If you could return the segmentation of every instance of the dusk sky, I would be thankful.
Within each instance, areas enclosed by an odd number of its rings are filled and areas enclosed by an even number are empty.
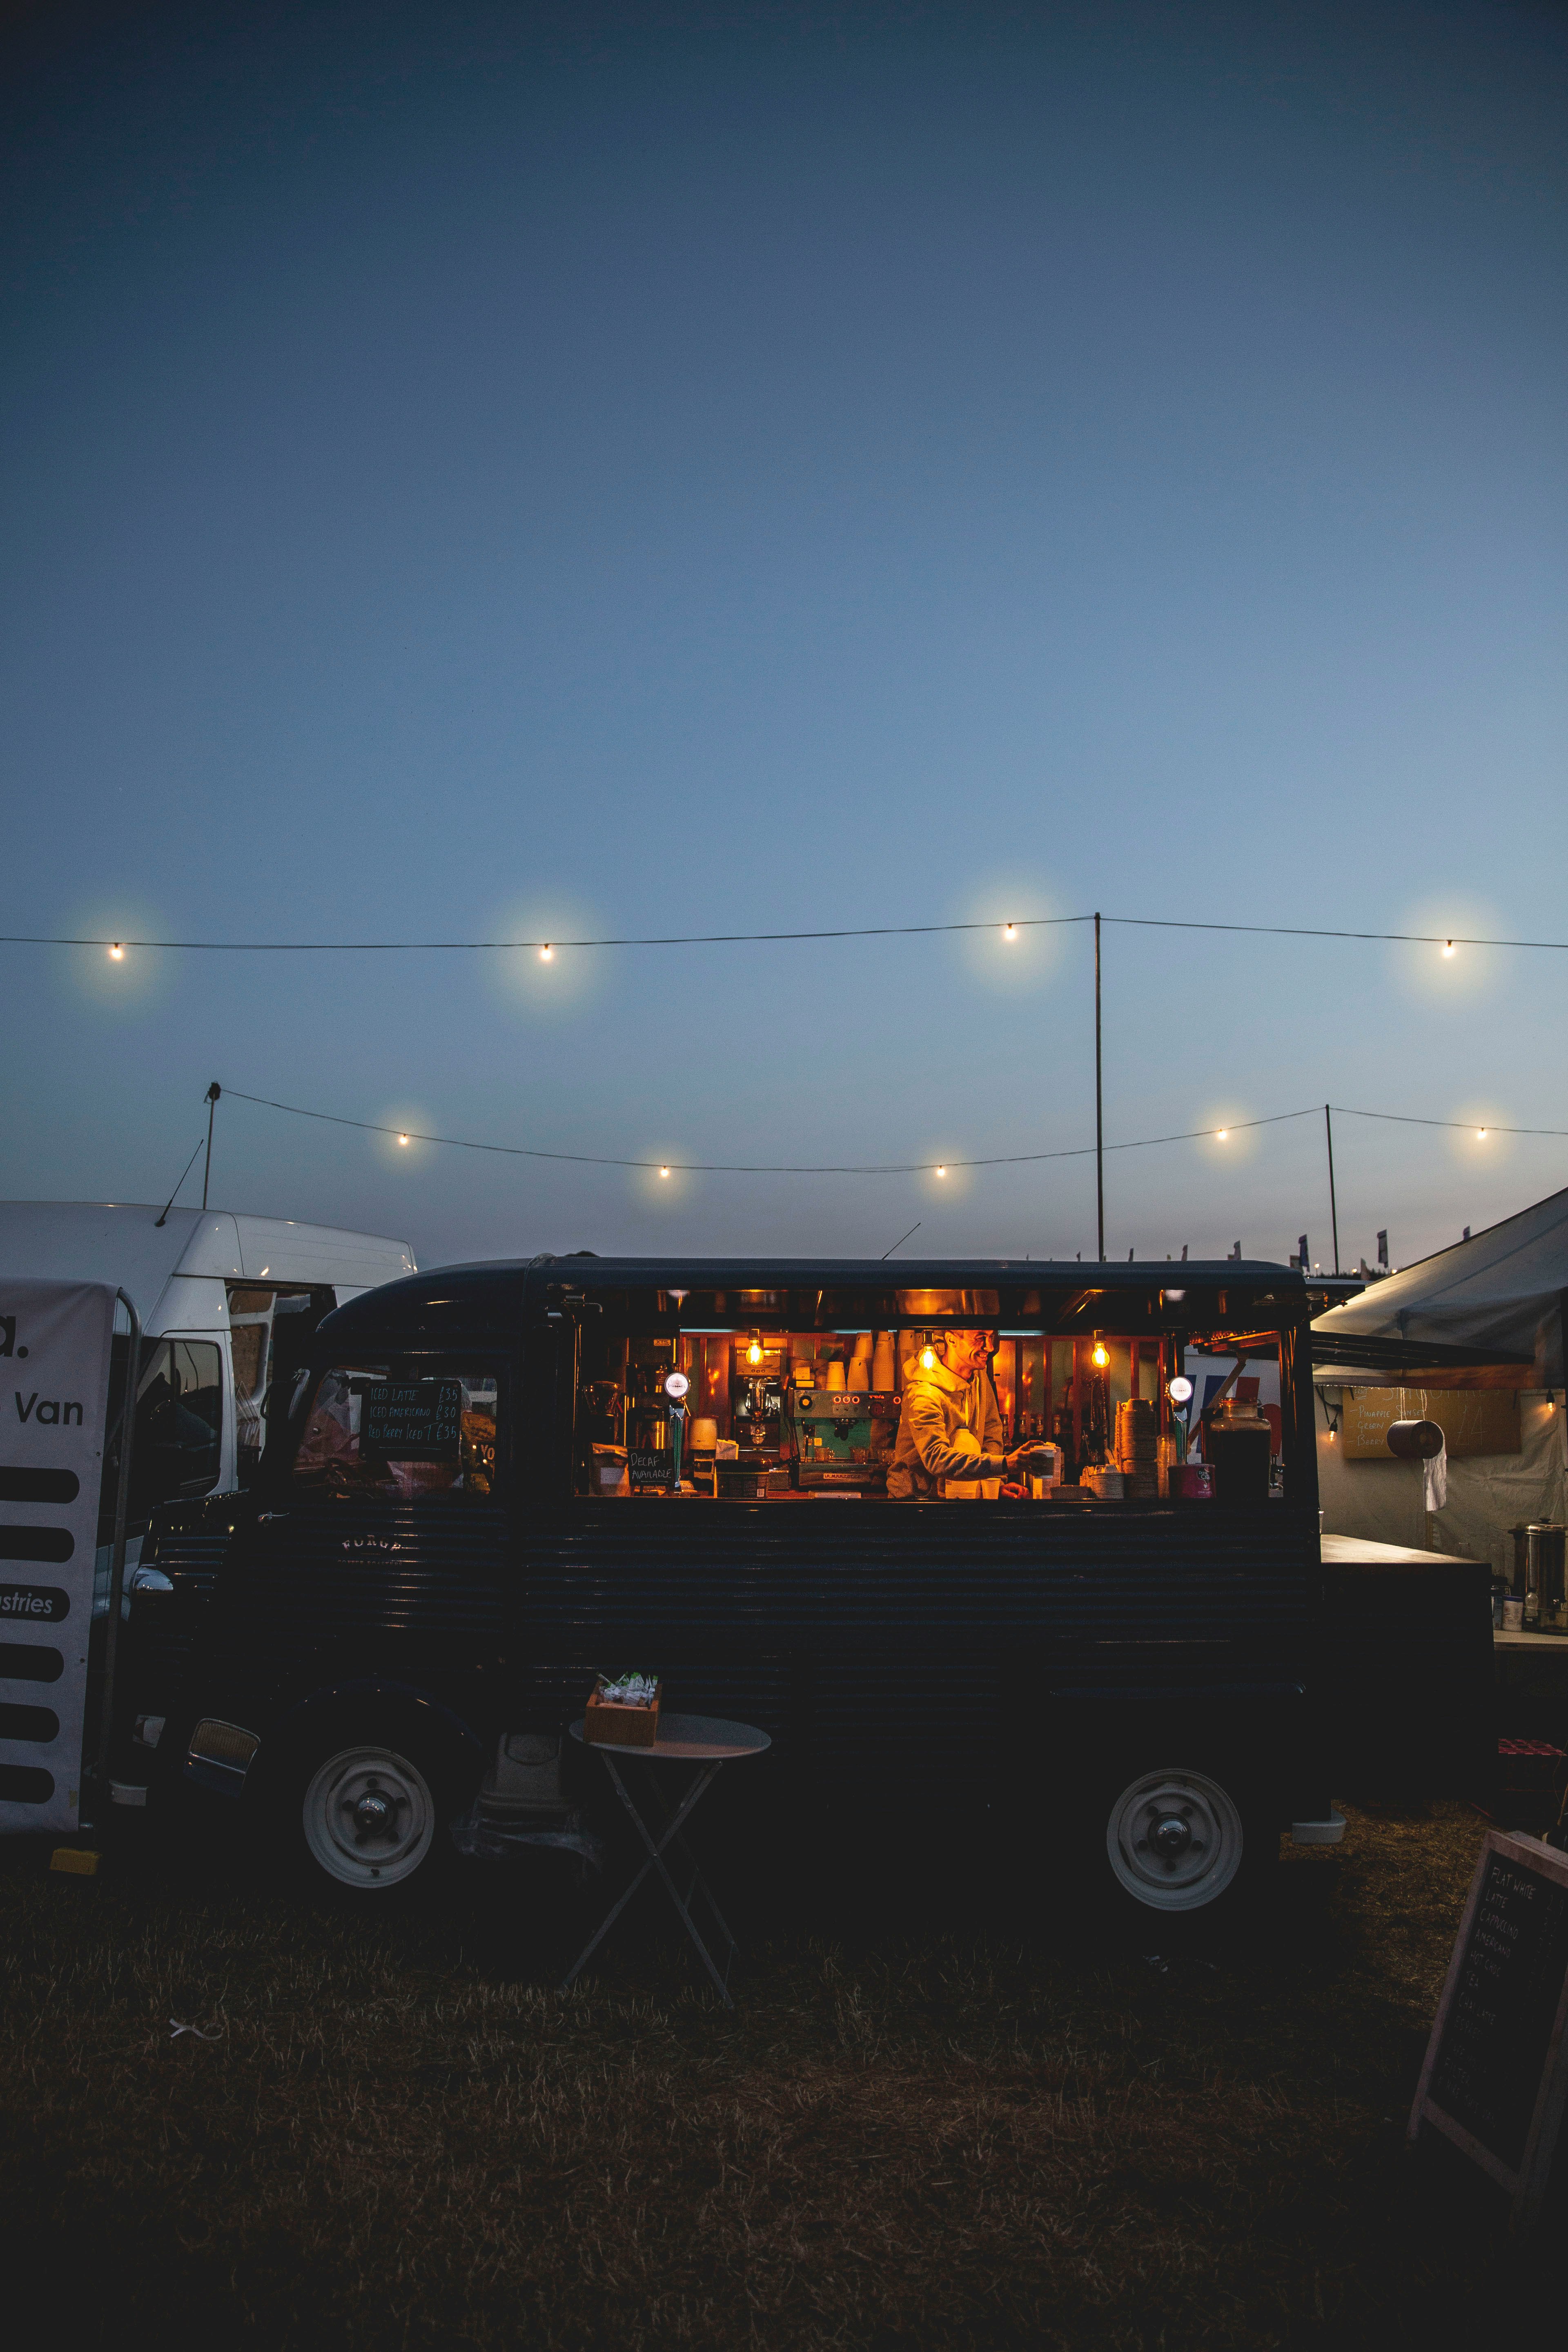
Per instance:
[[[451,940],[808,929],[1082,913],[1568,940],[1564,551],[1568,503],[1568,21],[1555,6],[491,7],[37,8],[0,57],[0,682],[5,932],[231,940]],[[871,1163],[1067,1150],[1093,1143],[1092,938],[1086,926],[1025,934],[572,953],[246,956],[0,946],[6,1000],[0,1188],[8,1197],[163,1201],[204,1129],[206,1085],[450,1136],[630,1159]],[[1321,1106],[1567,1130],[1568,956],[1110,929],[1105,938],[1106,1136],[1114,1142],[1318,1107],[1317,1117],[1108,1160],[1107,1251],[1330,1255]],[[570,1248],[879,1255],[920,1219],[909,1255],[1093,1255],[1092,1159],[934,1176],[672,1178],[396,1143],[226,1100],[218,1108],[214,1203],[405,1236],[423,1261]],[[1416,1256],[1568,1182],[1568,1143],[1335,1118],[1342,1255]]]

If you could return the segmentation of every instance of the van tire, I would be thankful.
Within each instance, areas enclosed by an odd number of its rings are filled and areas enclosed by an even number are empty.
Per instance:
[[[426,1894],[446,1879],[456,1857],[449,1829],[469,1798],[446,1755],[401,1723],[339,1722],[297,1750],[270,1792],[272,1814],[288,1858],[314,1891],[345,1902],[385,1904]]]
[[[1122,1920],[1171,1934],[1182,1922],[1229,1919],[1253,1897],[1270,1876],[1268,1864],[1278,1858],[1279,1836],[1266,1809],[1242,1793],[1246,1784],[1233,1771],[1158,1761],[1123,1779],[1120,1773],[1107,1776],[1099,1807],[1101,1885]]]

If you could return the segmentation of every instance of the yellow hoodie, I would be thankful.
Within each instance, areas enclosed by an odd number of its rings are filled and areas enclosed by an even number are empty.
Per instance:
[[[983,1371],[966,1382],[949,1370],[940,1355],[928,1371],[916,1358],[908,1371],[893,1459],[888,1473],[888,1494],[892,1499],[941,1498],[943,1482],[967,1485],[1005,1475],[1005,1440],[991,1379]]]

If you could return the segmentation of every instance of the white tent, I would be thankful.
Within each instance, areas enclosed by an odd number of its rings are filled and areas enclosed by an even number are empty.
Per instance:
[[[1327,1531],[1440,1549],[1491,1561],[1502,1573],[1511,1572],[1513,1546],[1507,1529],[1521,1521],[1568,1518],[1568,1409],[1551,1394],[1564,1385],[1563,1307],[1568,1287],[1568,1192],[1564,1190],[1474,1236],[1368,1286],[1362,1295],[1317,1319],[1312,1331],[1341,1343],[1337,1368],[1317,1360],[1319,1485]],[[1428,1512],[1422,1465],[1347,1460],[1330,1434],[1345,1388],[1400,1380],[1384,1366],[1361,1372],[1344,1361],[1344,1343],[1360,1337],[1528,1359],[1504,1380],[1518,1389],[1520,1451],[1451,1460],[1447,1466],[1447,1499]],[[1409,1388],[1496,1384],[1497,1374],[1452,1369],[1428,1378],[1415,1368],[1402,1374]]]
[[[1401,1339],[1534,1357],[1531,1386],[1543,1390],[1564,1385],[1563,1299],[1568,1288],[1568,1191],[1563,1191],[1442,1252],[1369,1286],[1362,1295],[1319,1318],[1312,1328],[1326,1335]]]

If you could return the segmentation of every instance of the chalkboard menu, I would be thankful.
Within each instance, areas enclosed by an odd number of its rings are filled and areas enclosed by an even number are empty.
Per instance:
[[[1563,2029],[1568,2008],[1568,1858],[1530,1839],[1490,1831],[1485,1840],[1436,2020],[1411,2118],[1410,2137],[1416,2138],[1425,2124],[1439,2128],[1515,2197],[1515,2223],[1529,2224],[1543,2193],[1568,2084]]]
[[[674,1457],[671,1448],[634,1448],[628,1451],[629,1484],[633,1491],[655,1490],[671,1486],[674,1477]]]
[[[366,1454],[384,1460],[457,1463],[459,1457],[461,1429],[461,1384],[458,1380],[366,1383],[362,1396],[362,1448]]]

